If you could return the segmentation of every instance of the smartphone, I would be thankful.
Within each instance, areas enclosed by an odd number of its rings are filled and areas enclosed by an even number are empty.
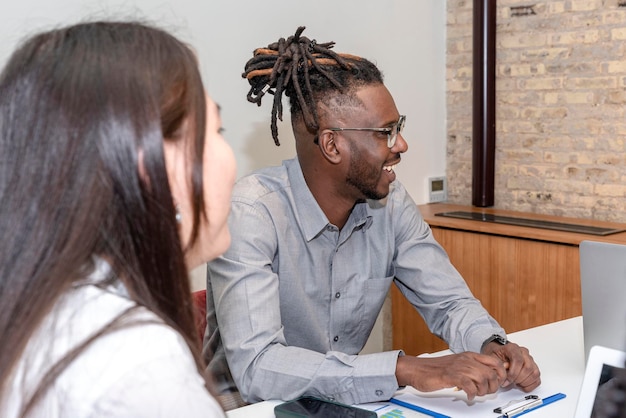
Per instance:
[[[289,401],[275,406],[274,411],[276,418],[295,418],[304,417],[327,418],[376,418],[377,414],[373,411],[363,409],[348,405],[321,399],[309,396],[304,396],[295,400]]]

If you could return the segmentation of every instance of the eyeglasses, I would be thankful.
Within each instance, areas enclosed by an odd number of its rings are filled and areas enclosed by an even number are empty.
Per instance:
[[[390,127],[380,128],[329,128],[329,130],[334,131],[369,131],[387,133],[387,145],[390,149],[395,145],[397,138],[398,134],[402,133],[405,123],[406,115],[400,115],[399,120]]]

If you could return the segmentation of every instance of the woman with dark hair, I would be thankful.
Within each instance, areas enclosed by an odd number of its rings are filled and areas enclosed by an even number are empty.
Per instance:
[[[203,362],[201,358],[187,271],[221,254],[231,242],[226,222],[235,172],[234,154],[222,137],[218,108],[205,93],[193,51],[165,31],[137,23],[92,22],[50,31],[32,37],[14,52],[0,76],[0,325],[0,409],[2,417],[167,416],[224,416],[211,391],[211,378],[202,378]]]

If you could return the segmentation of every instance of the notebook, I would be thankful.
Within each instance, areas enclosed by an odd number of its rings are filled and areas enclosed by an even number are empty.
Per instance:
[[[579,245],[582,300],[582,307],[585,359],[589,359],[590,348],[596,345],[622,350],[626,349],[626,245],[622,245],[591,241],[584,241]]]

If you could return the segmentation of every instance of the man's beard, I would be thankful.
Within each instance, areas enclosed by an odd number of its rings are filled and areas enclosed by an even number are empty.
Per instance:
[[[366,199],[379,200],[385,198],[388,193],[380,193],[377,189],[381,174],[381,172],[379,168],[369,164],[363,159],[359,150],[351,141],[350,144],[350,164],[348,173],[346,178],[346,182],[358,190]]]

